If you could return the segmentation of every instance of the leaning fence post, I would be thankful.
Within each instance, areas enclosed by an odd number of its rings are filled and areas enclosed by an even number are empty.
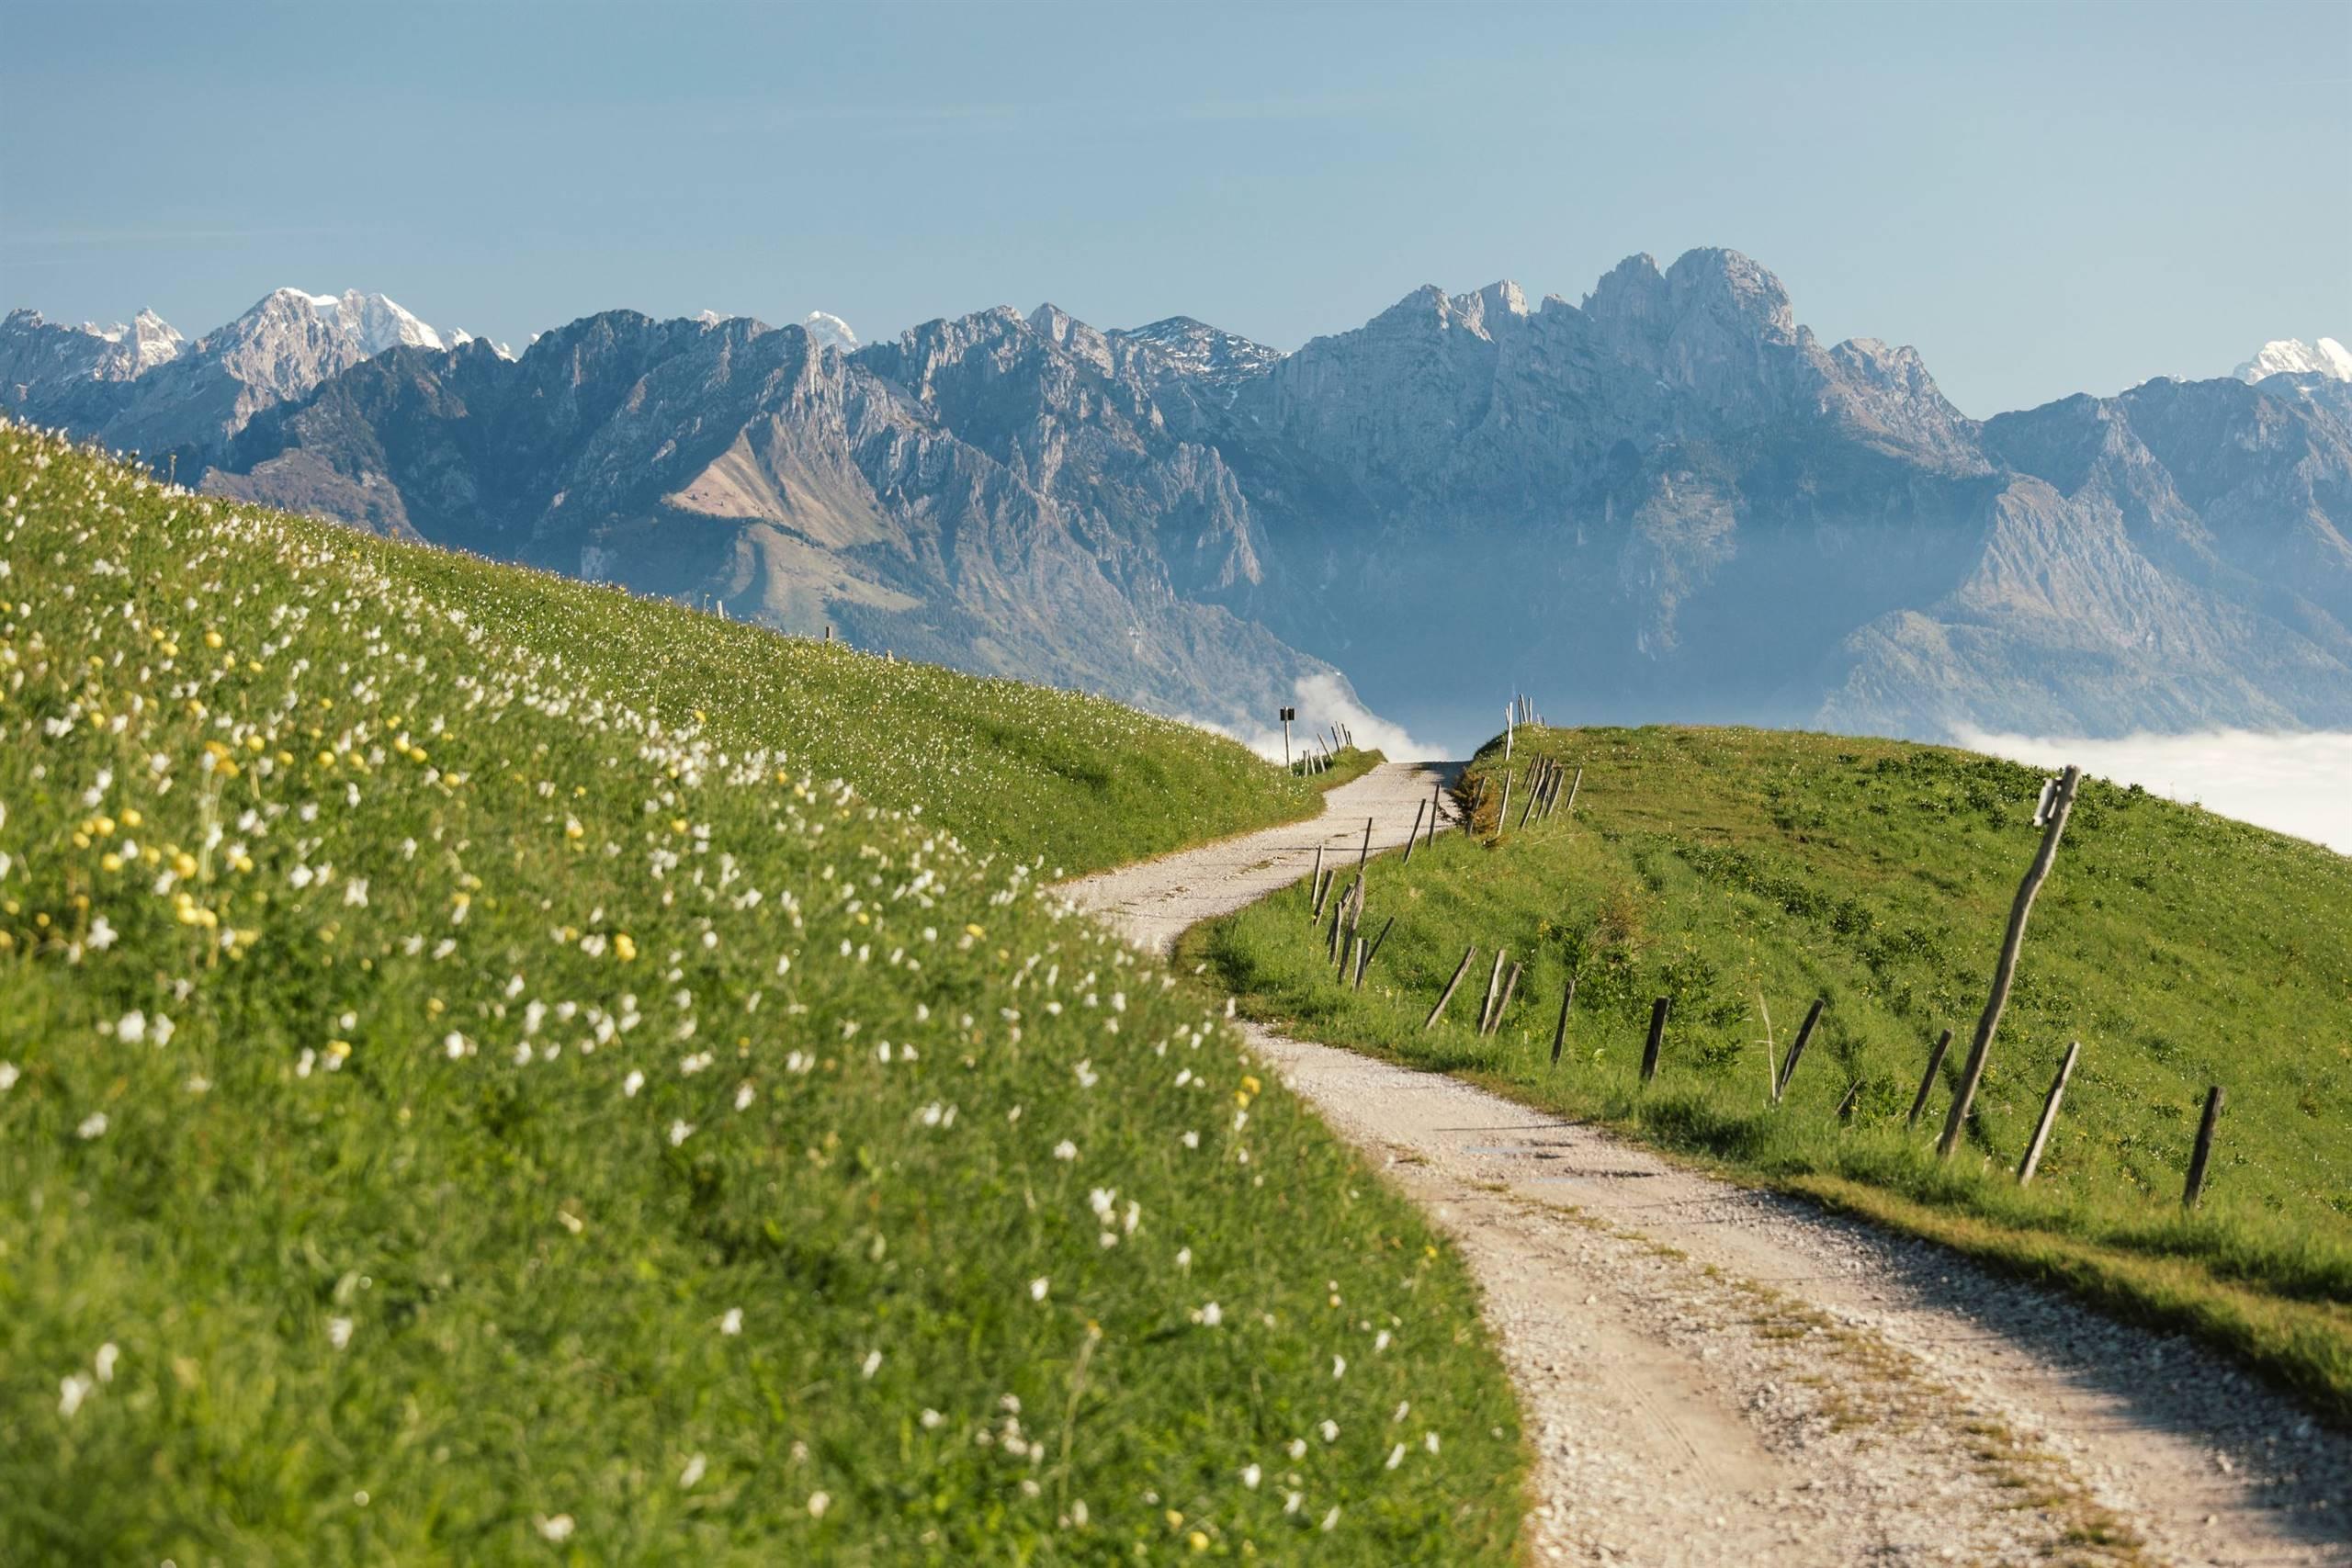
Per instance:
[[[1498,816],[1498,825],[1497,839],[1500,838],[1507,822],[1507,817],[1512,784],[1512,775],[1507,764]]]
[[[1550,1062],[1555,1068],[1563,1051],[1566,1030],[1578,979],[1577,972],[1572,968],[1566,985],[1552,1045]]]
[[[1453,975],[1444,988],[1425,1022],[1425,1031],[1435,1026],[1454,992],[1468,971],[1475,957],[1475,943],[1465,947],[1464,953]]]
[[[1670,1007],[1670,998],[1659,997],[1654,1002],[1641,1070],[1641,1081],[1645,1085],[1655,1078],[1662,1044],[1662,1039]]]
[[[1374,818],[1368,815],[1359,861],[1359,881],[1364,875],[1374,828]]]
[[[2219,1115],[2223,1106],[2224,1091],[2220,1085],[2210,1088],[2193,1149],[2183,1196],[2183,1208],[2194,1210],[2199,1203],[2206,1176]]]
[[[1358,964],[1354,977],[1354,988],[1361,991],[1368,967],[1395,923],[1395,917],[1391,916],[1385,920],[1380,931],[1365,951],[1362,962]]]
[[[1932,1048],[1914,1102],[1906,1121],[1906,1128],[1915,1127],[1924,1110],[1932,1090],[1937,1073],[1944,1057],[1952,1036],[1951,1029],[1946,1028],[1940,1033]]]
[[[1798,1063],[1826,1006],[1826,998],[1817,998],[1811,1006],[1782,1063],[1774,1085],[1773,1104],[1780,1104]]]
[[[2014,901],[1988,1000],[1979,1021],[1938,1148],[1939,1158],[1948,1158],[1958,1143],[1985,1068],[1990,1046],[2010,989],[2031,906],[2050,871],[2078,787],[2081,770],[2071,765],[2064,771],[2047,812],[2043,840],[2019,886]]]
[[[1416,816],[1407,840],[1402,863],[1408,864],[1417,840],[1419,837],[1424,811],[1428,809],[1429,803],[1417,803]]]
[[[1580,764],[1577,769],[1565,804],[1567,810],[1572,814],[1577,792],[1580,788],[1581,777],[1584,769]]]
[[[1511,998],[1523,968],[1523,964],[1514,963],[1505,981],[1504,987],[1483,1032],[1491,1036],[1498,1028],[1500,1020]]]
[[[1324,892],[1322,882],[1322,865],[1324,855],[1324,846],[1319,842],[1316,848],[1316,855],[1313,869],[1310,874],[1312,899],[1310,909],[1310,925],[1314,924],[1319,918]]]
[[[1347,958],[1341,966],[1340,977],[1343,985],[1350,984],[1351,976],[1354,987],[1360,987],[1365,947],[1364,940],[1359,935],[1352,935]]]
[[[1442,783],[1433,783],[1425,846],[1433,847],[1434,833],[1442,809]]]
[[[1476,1032],[1480,1034],[1487,1032],[1488,1019],[1493,1010],[1498,988],[1507,956],[1507,949],[1498,948],[1490,974],[1476,1027]]]
[[[2030,1183],[2038,1168],[2061,1105],[2064,1094],[2079,1055],[2079,1043],[2071,1041],[2050,1090],[2034,1134],[2018,1171],[2018,1180],[2020,1186]]]

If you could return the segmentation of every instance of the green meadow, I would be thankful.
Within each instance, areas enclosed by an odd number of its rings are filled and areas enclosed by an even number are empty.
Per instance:
[[[1524,1462],[1511,1397],[1463,1266],[1423,1221],[1250,1060],[1216,1010],[1039,890],[1051,877],[1311,812],[1317,788],[1209,734],[1078,696],[906,664],[175,491],[47,436],[0,424],[0,1539],[12,1563],[1059,1563],[1250,1558],[1373,1564],[1513,1561]]]
[[[1207,963],[1249,1010],[1314,1037],[1477,1080],[1528,1103],[1603,1122],[1739,1178],[1803,1192],[2085,1293],[2124,1314],[2192,1329],[2233,1348],[2338,1418],[2352,1415],[2352,862],[2319,847],[2095,780],[2086,782],[2030,925],[2017,981],[1960,1152],[1940,1163],[1932,1149],[1989,985],[2009,906],[2040,836],[2031,820],[2043,774],[1984,756],[1906,743],[1746,729],[1521,729],[1507,765],[1497,744],[1480,753],[1463,787],[1482,807],[1476,827],[1373,864],[1364,930],[1396,921],[1360,993],[1335,983],[1298,887],[1192,933],[1182,958]],[[2038,1176],[2022,1189],[2014,1175],[2066,1045],[2079,1039],[2082,1054]],[[1584,772],[1575,807],[1520,827],[1529,766],[1541,754]],[[2183,1176],[2209,1085],[2227,1094],[2203,1203],[2183,1210]],[[1526,968],[1497,1030],[1481,1037],[1475,1026],[1497,947]],[[1771,1103],[1770,1077],[1815,999],[1827,1003],[1781,1104]],[[1670,1004],[1656,1082],[1638,1074],[1655,998]],[[1935,1038],[1956,1034],[1917,1127],[1907,1121]],[[1442,1021],[1425,1030],[1430,1006],[1471,943],[1479,956]],[[1577,984],[1557,1063],[1551,1054],[1570,975]],[[1508,822],[1494,810],[1507,768],[1515,783]]]

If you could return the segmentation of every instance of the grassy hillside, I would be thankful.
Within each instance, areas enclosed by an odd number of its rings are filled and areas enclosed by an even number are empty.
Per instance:
[[[1963,1152],[1939,1166],[1931,1150],[1988,984],[2009,904],[2039,837],[2030,820],[2043,775],[1992,759],[1915,744],[1737,730],[1522,731],[1510,769],[1521,782],[1538,751],[1585,769],[1576,811],[1501,837],[1454,832],[1403,867],[1392,854],[1372,874],[1368,925],[1397,919],[1363,994],[1343,992],[1327,976],[1295,890],[1193,934],[1190,956],[1211,958],[1248,1008],[1321,1037],[1475,1077],[1528,1102],[1614,1122],[1662,1144],[1921,1231],[2232,1344],[2339,1415],[2352,1414],[2352,863],[2324,849],[2096,781],[2086,784],[2034,920]],[[2050,1149],[2030,1190],[2012,1177],[2067,1042],[2084,1048]],[[2229,1095],[2203,1208],[2182,1213],[2181,1181],[2207,1086]],[[1815,997],[1829,1004],[1780,1108],[1770,1105],[1766,1016],[1781,1052]],[[1476,1036],[1480,990],[1498,943],[1529,965],[1497,1033]],[[1918,1129],[1905,1124],[1932,1042],[1948,1026],[1957,1036]],[[1637,1074],[1654,998],[1673,998],[1658,1080],[1644,1091]],[[1479,946],[1477,971],[1435,1031],[1421,1026],[1468,942]],[[1562,1060],[1551,1065],[1551,1043],[1570,968],[1580,976]],[[1498,793],[1503,762],[1489,749],[1470,776]]]
[[[1507,1560],[1517,1528],[1520,1451],[1511,1403],[1458,1261],[1166,976],[1037,895],[1039,878],[1303,812],[1314,790],[1218,740],[1093,701],[913,668],[155,487],[124,469],[0,425],[0,1536],[11,1562],[1055,1562],[1251,1555],[1351,1562]]]

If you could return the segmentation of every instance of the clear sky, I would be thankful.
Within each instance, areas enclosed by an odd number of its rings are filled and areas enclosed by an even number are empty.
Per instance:
[[[868,339],[936,315],[1048,299],[1106,327],[1185,312],[1284,347],[1358,323],[1425,281],[1463,291],[1502,276],[1577,300],[1622,256],[1725,244],[1776,270],[1817,333],[1914,344],[1956,403],[1975,415],[2167,374],[2223,374],[2268,337],[2352,336],[2352,4],[1417,5],[633,5],[316,1],[297,6],[0,0],[0,304],[110,321],[149,304],[191,334],[220,323],[274,286],[383,290],[431,321],[513,340],[594,310],[843,316]]]

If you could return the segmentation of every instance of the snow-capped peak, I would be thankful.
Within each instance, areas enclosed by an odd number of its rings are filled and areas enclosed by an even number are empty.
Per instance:
[[[291,287],[276,289],[264,304],[274,299],[310,313],[334,333],[355,340],[364,355],[371,356],[397,345],[416,345],[436,350],[456,346],[456,341],[444,335],[383,294],[348,290],[341,295],[319,294]]]
[[[810,312],[802,323],[804,330],[814,343],[820,346],[831,346],[845,354],[854,352],[861,345],[858,337],[845,321],[830,313],[820,310]]]
[[[2335,339],[2322,336],[2310,345],[2298,339],[2278,340],[2265,344],[2253,358],[2238,367],[2233,374],[2241,380],[2252,383],[2278,374],[2317,374],[2333,379],[2352,381],[2352,353]]]

